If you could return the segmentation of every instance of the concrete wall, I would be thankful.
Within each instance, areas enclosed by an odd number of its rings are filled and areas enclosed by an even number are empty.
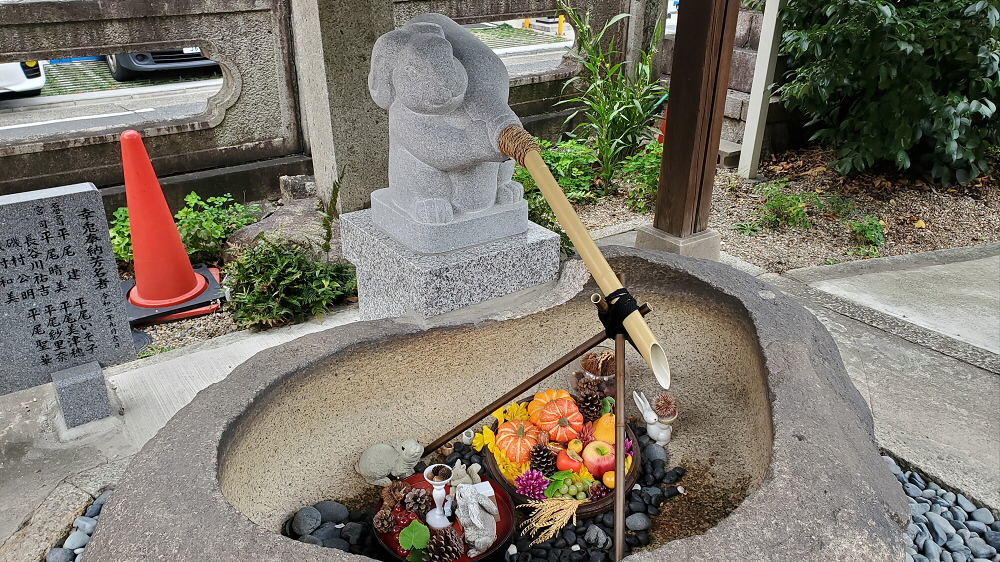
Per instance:
[[[288,0],[114,0],[28,0],[15,3],[0,3],[0,61],[58,58],[198,44],[208,56],[220,63],[225,79],[221,90],[210,99],[206,113],[176,122],[144,123],[135,127],[143,133],[158,173],[163,176],[284,156],[301,151],[295,81],[291,73]],[[117,129],[85,134],[69,134],[34,143],[0,147],[0,195],[83,181],[91,181],[102,187],[122,182]]]

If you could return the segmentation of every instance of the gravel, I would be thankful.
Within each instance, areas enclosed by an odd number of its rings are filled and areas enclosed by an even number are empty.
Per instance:
[[[889,468],[906,490],[911,509],[911,520],[905,535],[905,562],[931,561],[983,561],[1000,562],[1000,522],[994,521],[993,513],[985,507],[978,507],[963,495],[946,489],[915,471],[903,471],[891,457],[883,456]],[[912,494],[915,488],[921,493]]]
[[[161,324],[157,324],[143,327],[140,329],[151,336],[152,342],[148,348],[148,352],[161,352],[199,342],[239,330],[233,321],[232,316],[223,304],[222,309],[218,312],[202,316]]]
[[[830,154],[816,149],[787,154],[763,166],[761,180],[745,180],[730,170],[718,169],[709,216],[709,227],[721,232],[723,251],[773,272],[783,272],[790,269],[865,259],[849,253],[860,245],[846,223],[869,214],[883,221],[887,229],[887,242],[879,251],[880,256],[899,255],[1000,241],[1000,182],[989,177],[964,190],[935,188],[912,178],[868,175],[847,179],[827,169]],[[796,193],[817,193],[850,198],[856,208],[852,219],[838,218],[813,209],[809,211],[810,228],[782,227],[775,229],[764,228],[752,237],[733,230],[734,225],[759,219],[760,198],[757,189],[762,180],[789,180],[786,191]],[[592,205],[576,205],[576,209],[586,227],[593,230],[644,218],[651,221],[653,216],[634,213],[626,205],[623,197],[612,196]]]

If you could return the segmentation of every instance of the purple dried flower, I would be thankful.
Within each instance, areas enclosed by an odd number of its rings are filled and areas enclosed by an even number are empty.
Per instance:
[[[634,444],[632,440],[628,438],[626,438],[625,443],[625,452],[626,456],[630,456],[633,455],[634,451],[633,446],[634,448]]]
[[[517,485],[516,492],[532,499],[539,500],[547,499],[544,493],[551,481],[545,477],[543,473],[537,470],[529,470],[514,480]]]

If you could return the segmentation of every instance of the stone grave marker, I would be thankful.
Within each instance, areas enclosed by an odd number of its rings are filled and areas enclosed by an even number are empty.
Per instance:
[[[92,183],[82,183],[0,197],[0,335],[0,395],[50,382],[54,373],[94,362],[107,366],[134,358],[135,352],[119,286],[119,279],[100,194]]]

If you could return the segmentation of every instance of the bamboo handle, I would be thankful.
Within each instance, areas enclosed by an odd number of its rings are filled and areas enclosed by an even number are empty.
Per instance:
[[[584,226],[562,190],[541,157],[539,147],[530,133],[519,127],[508,127],[501,134],[498,144],[501,152],[514,158],[527,169],[555,214],[558,221],[574,244],[576,249],[602,291],[607,295],[623,287]],[[622,322],[632,341],[652,370],[660,386],[667,390],[670,385],[670,369],[665,353],[639,312],[635,311]]]

